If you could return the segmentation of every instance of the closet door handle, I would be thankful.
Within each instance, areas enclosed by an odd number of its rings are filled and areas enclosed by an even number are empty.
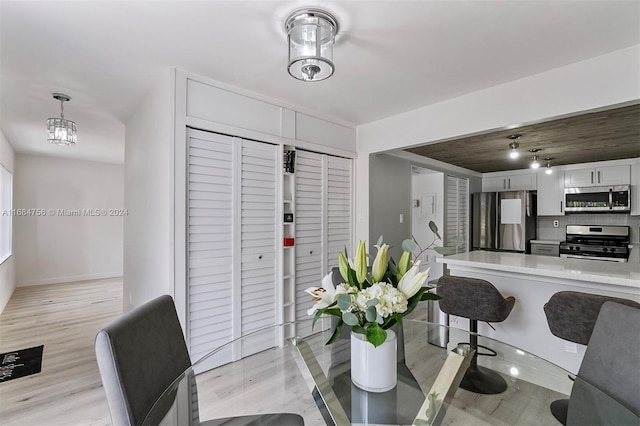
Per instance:
[[[259,254],[258,259],[262,259],[263,257],[264,256],[260,255]]]
[[[310,250],[309,254],[311,254],[309,255],[313,254],[313,250]]]

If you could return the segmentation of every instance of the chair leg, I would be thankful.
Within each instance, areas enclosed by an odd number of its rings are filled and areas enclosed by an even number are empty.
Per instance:
[[[561,399],[553,401],[550,405],[550,410],[553,415],[562,425],[566,425],[569,399]]]
[[[470,366],[467,370],[460,384],[460,387],[471,392],[482,394],[498,394],[504,392],[507,388],[507,384],[503,377],[494,371],[490,369],[483,367],[477,365],[478,348],[477,339],[477,320],[470,320],[470,347],[475,350]]]

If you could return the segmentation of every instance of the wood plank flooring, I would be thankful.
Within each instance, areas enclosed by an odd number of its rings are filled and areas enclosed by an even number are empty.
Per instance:
[[[36,426],[43,425],[110,425],[111,421],[94,354],[93,343],[98,330],[122,313],[122,279],[92,281],[22,287],[17,287],[0,318],[0,353],[44,344],[42,371],[37,374],[0,383],[0,422],[4,425]]]

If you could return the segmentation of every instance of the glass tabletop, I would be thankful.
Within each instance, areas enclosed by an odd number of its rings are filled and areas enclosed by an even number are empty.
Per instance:
[[[381,393],[366,392],[353,385],[350,378],[350,339],[346,328],[338,341],[331,345],[324,345],[333,333],[327,320],[318,322],[312,333],[310,321],[267,327],[237,339],[209,353],[181,375],[160,397],[142,424],[196,425],[203,419],[217,419],[241,415],[290,412],[302,415],[307,425],[389,424],[393,425],[462,424],[558,425],[549,408],[551,401],[568,397],[574,384],[567,371],[536,356],[509,345],[477,335],[480,353],[495,352],[495,356],[479,356],[476,364],[497,372],[507,384],[507,389],[498,395],[480,395],[454,386],[446,390],[447,377],[457,377],[448,370],[453,356],[469,355],[470,332],[417,320],[405,320],[400,331],[397,368],[398,382],[394,389]],[[581,382],[583,395],[602,409],[599,415],[604,424],[611,412],[629,414],[619,418],[634,419],[638,425],[638,417],[589,385]],[[232,424],[250,424],[240,421]]]

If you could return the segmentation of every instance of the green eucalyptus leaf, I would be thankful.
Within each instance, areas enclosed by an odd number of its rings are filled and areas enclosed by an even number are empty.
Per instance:
[[[367,306],[370,307],[377,305],[379,302],[380,301],[376,298],[375,298],[368,300],[366,303]]]
[[[456,252],[456,247],[448,246],[444,246],[446,247],[433,247],[434,251],[435,251],[440,254],[445,255],[455,254]]]
[[[368,322],[372,322],[376,321],[377,316],[377,312],[375,306],[370,306],[366,309],[365,313],[365,317]]]
[[[326,345],[332,344],[333,343],[340,337],[343,324],[343,323],[342,319],[339,319],[335,329],[331,337],[330,338],[326,343]]]
[[[376,312],[376,317],[375,322],[376,322],[381,325],[385,322],[384,321],[381,315],[377,313],[377,310]]]
[[[376,347],[380,346],[385,341],[387,336],[387,332],[383,329],[374,321],[367,329],[366,334],[367,340],[371,343]]]
[[[413,253],[418,247],[417,243],[411,239],[405,239],[402,243],[402,247],[403,251],[407,251]]]
[[[438,231],[438,228],[434,221],[430,221],[428,225],[430,229],[437,237],[437,238],[441,240],[441,238]]]
[[[341,310],[344,311],[348,310],[351,304],[351,300],[350,296],[346,294],[343,294],[338,297],[337,302],[338,305]]]
[[[357,316],[351,312],[345,312],[342,317],[342,319],[347,325],[351,326],[355,326],[359,324],[359,321]]]

